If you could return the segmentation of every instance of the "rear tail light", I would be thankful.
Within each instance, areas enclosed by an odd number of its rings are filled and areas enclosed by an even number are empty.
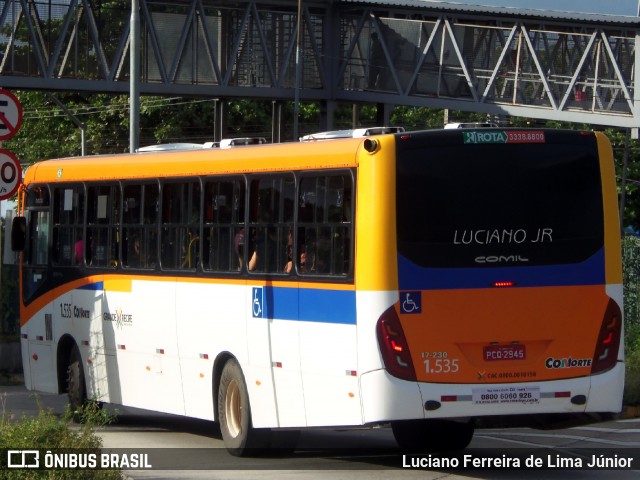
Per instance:
[[[622,316],[620,308],[616,302],[610,299],[603,319],[596,346],[592,362],[591,374],[601,373],[614,367],[617,361],[622,329]]]
[[[394,307],[391,307],[385,311],[378,321],[377,326],[377,333],[378,341],[386,370],[392,375],[403,380],[416,381],[416,374],[411,357],[407,342],[399,319]]]

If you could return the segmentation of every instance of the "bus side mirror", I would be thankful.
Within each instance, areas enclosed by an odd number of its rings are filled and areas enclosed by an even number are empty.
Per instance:
[[[25,247],[26,241],[26,218],[22,216],[18,216],[13,218],[12,224],[11,237],[11,249],[14,251],[23,251]]]

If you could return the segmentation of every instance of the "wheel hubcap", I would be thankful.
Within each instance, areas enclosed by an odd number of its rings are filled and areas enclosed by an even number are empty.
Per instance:
[[[227,421],[228,430],[232,437],[237,437],[241,431],[241,413],[242,409],[239,385],[234,379],[228,385],[225,398],[225,414]]]

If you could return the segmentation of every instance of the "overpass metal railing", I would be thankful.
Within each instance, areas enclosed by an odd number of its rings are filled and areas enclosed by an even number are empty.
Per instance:
[[[394,6],[379,3],[364,8],[349,1],[306,0],[302,1],[300,99],[304,101],[344,101],[413,105],[628,127],[640,127],[635,88],[638,22],[544,17],[517,16],[504,9],[504,15],[460,10],[453,12],[429,2],[399,2]],[[296,0],[241,0],[218,2],[206,0],[140,0],[142,29],[140,45],[142,62],[140,91],[144,94],[266,98],[293,101],[296,88],[295,54],[298,29]],[[5,0],[0,3],[0,85],[6,88],[127,93],[130,2],[99,2],[88,0]]]
[[[636,31],[607,30],[598,26],[572,25],[557,25],[547,28],[538,23],[497,20],[474,25],[467,20],[455,21],[443,13],[434,19],[417,20],[377,17],[366,11],[362,16],[342,16],[341,38],[350,40],[340,69],[342,89],[376,91],[401,98],[396,103],[420,104],[420,98],[447,100],[457,108],[473,103],[472,110],[493,111],[497,108],[534,117],[567,118],[587,122],[595,115],[614,115],[631,120],[636,116],[634,97]]]

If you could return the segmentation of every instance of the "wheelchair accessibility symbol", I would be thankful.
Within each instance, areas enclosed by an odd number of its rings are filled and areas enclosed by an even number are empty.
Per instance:
[[[417,314],[422,311],[421,300],[421,291],[401,291],[400,294],[401,309],[401,313],[406,314]]]
[[[259,287],[254,287],[252,290],[252,309],[254,318],[261,318],[263,315],[263,288]]]

